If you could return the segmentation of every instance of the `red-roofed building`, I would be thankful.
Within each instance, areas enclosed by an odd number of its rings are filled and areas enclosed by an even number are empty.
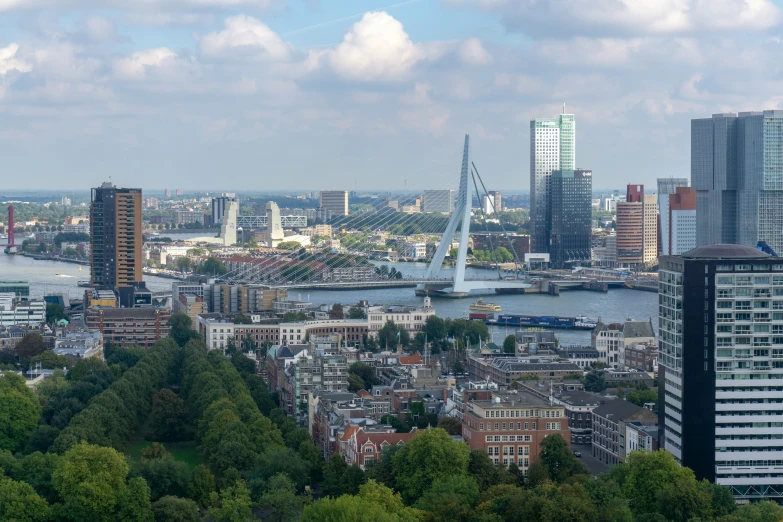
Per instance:
[[[420,354],[417,354],[409,356],[400,356],[399,361],[400,365],[407,366],[418,364],[424,364]]]
[[[366,470],[367,466],[379,461],[382,450],[391,445],[401,445],[412,439],[417,433],[415,428],[409,433],[366,433],[362,427],[349,426],[343,436],[343,442],[341,445],[344,452],[343,457],[348,465],[357,464],[362,470]]]

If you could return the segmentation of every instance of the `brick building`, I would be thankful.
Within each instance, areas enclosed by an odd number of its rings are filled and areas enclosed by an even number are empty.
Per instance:
[[[150,348],[160,339],[169,336],[169,327],[168,322],[171,316],[171,311],[164,308],[96,308],[87,309],[85,316],[86,323],[88,330],[97,330],[102,334],[104,343],[112,343],[116,345],[135,345]]]

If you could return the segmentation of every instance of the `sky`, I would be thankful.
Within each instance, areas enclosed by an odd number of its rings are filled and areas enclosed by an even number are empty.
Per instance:
[[[451,176],[457,184],[464,134],[471,134],[471,154],[490,189],[525,191],[529,189],[529,119],[555,116],[563,110],[576,115],[576,167],[593,170],[593,188],[619,188],[629,183],[654,184],[657,177],[690,177],[690,120],[716,113],[783,108],[782,2],[765,0],[0,0],[0,189],[86,189],[110,178],[118,186],[154,189],[181,187],[187,190],[374,190],[399,188],[401,178],[442,185]]]

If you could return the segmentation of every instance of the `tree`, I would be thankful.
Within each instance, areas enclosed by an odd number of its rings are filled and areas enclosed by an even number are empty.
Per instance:
[[[614,467],[610,472],[610,476],[620,478],[622,492],[629,501],[629,505],[634,513],[638,514],[655,512],[658,507],[658,494],[670,484],[676,483],[678,479],[695,480],[693,473],[690,469],[680,466],[671,454],[662,450],[650,453],[640,452],[632,452],[624,463]]]
[[[627,394],[625,398],[627,401],[642,407],[647,403],[657,404],[658,400],[658,396],[657,392],[648,389],[644,390],[639,390],[637,389]]]
[[[32,522],[44,522],[50,520],[50,508],[46,501],[40,497],[30,485],[24,482],[15,481],[0,475],[0,520]]]
[[[252,512],[252,502],[247,484],[242,479],[237,479],[234,485],[223,489],[220,494],[212,493],[212,504],[216,504],[220,507],[213,508],[208,511],[215,522],[244,522],[251,520]]]
[[[179,256],[176,260],[176,267],[179,272],[189,272],[192,267],[190,258],[186,256]]]
[[[558,434],[546,436],[541,443],[541,450],[539,455],[539,459],[546,464],[551,480],[557,483],[561,483],[566,479],[574,475],[581,474],[587,474],[587,470],[583,464],[577,459],[569,449],[568,445],[564,439]]]
[[[353,373],[349,373],[347,378],[348,384],[348,391],[355,393],[361,390],[366,388],[366,384],[359,375]]]
[[[273,514],[269,519],[279,522],[297,521],[301,512],[309,497],[297,496],[295,485],[285,473],[278,473],[270,478],[266,493],[263,494],[259,501],[260,506],[272,510]]]
[[[202,508],[209,506],[212,494],[215,490],[215,477],[206,465],[199,465],[194,470],[191,476],[188,493],[189,497],[195,501]]]
[[[343,319],[344,315],[343,308],[341,304],[337,303],[335,303],[332,307],[329,313],[329,318],[332,319]]]
[[[75,445],[65,453],[64,457],[58,464],[52,476],[53,485],[64,502],[63,508],[68,514],[68,519],[109,521],[115,520],[127,499],[123,497],[126,487],[125,480],[129,470],[123,456],[113,449],[84,443]]]
[[[424,333],[427,335],[428,341],[433,342],[439,341],[445,339],[448,333],[445,322],[443,319],[434,315],[430,315],[426,320],[423,329]]]
[[[32,358],[43,353],[47,349],[43,338],[39,333],[28,333],[16,345],[15,350],[21,364],[25,367],[27,366]]]
[[[200,334],[192,329],[192,319],[187,314],[181,313],[174,313],[170,318],[168,322],[170,329],[169,336],[174,339],[179,346],[183,346],[190,340],[192,339],[201,340]]]
[[[468,522],[473,518],[473,510],[479,498],[479,489],[478,485],[473,477],[461,475],[453,475],[446,478],[436,481],[432,486],[419,500],[416,504],[417,508],[425,510],[433,514],[435,520],[445,522],[449,521]]]
[[[338,498],[325,498],[305,507],[301,518],[301,522],[338,522],[342,521],[361,522],[420,522],[422,518],[417,510],[405,506],[402,502],[399,495],[394,493],[391,489],[371,480],[360,488],[359,494],[355,496],[345,495]]]
[[[477,450],[471,450],[469,457],[469,461],[467,471],[476,481],[479,487],[483,491],[489,489],[490,487],[502,484],[510,484],[516,482],[516,477],[512,476],[505,467],[502,467],[493,463],[485,451]]]
[[[46,322],[50,324],[54,323],[62,319],[66,319],[64,312],[63,306],[57,303],[47,303],[46,308]]]
[[[448,433],[453,436],[462,435],[462,424],[457,418],[447,415],[442,417],[441,417],[438,423],[438,427],[445,430]]]
[[[152,505],[153,516],[156,522],[197,522],[201,520],[198,509],[198,505],[191,500],[172,496],[164,496]]]
[[[48,369],[56,369],[69,368],[71,365],[70,360],[65,356],[55,354],[53,350],[46,350],[41,354],[36,356],[31,359],[31,364],[34,365],[39,362],[41,363],[41,368]]]
[[[33,393],[26,385],[23,378],[16,374],[8,372],[0,378],[0,450],[7,450],[13,452],[19,451],[24,448],[30,435],[36,428],[41,410],[41,405]]]
[[[504,340],[503,345],[503,353],[515,354],[516,336],[512,334],[507,336]]]
[[[585,390],[591,392],[599,393],[605,390],[606,386],[604,377],[595,371],[591,371],[586,375],[584,380],[585,386]]]
[[[410,340],[408,332],[403,328],[398,326],[389,318],[384,325],[378,332],[377,336],[379,344],[382,349],[396,349],[398,344],[404,347],[408,346]]]
[[[150,417],[150,428],[157,440],[166,441],[176,441],[182,439],[186,424],[187,414],[185,404],[177,395],[169,389],[161,389],[153,398],[153,405]]]
[[[450,475],[466,474],[470,450],[466,444],[454,441],[445,430],[436,428],[426,430],[417,434],[396,453],[392,462],[396,488],[400,491],[404,500],[409,504],[415,502],[431,484]]]
[[[199,271],[201,274],[217,276],[226,274],[228,270],[223,262],[213,257],[209,257],[200,265]]]
[[[293,251],[302,248],[301,242],[293,241],[285,241],[278,244],[276,248],[283,250],[288,250]]]
[[[366,319],[367,315],[363,309],[358,307],[350,307],[348,314],[348,319]]]
[[[186,494],[188,477],[187,466],[184,462],[176,461],[166,452],[161,458],[142,459],[134,464],[132,475],[142,477],[150,487],[150,498],[154,501],[168,495],[181,496]]]
[[[323,493],[327,496],[338,497],[344,493],[341,481],[348,467],[343,457],[334,453],[324,465],[323,470],[323,484],[322,482]]]

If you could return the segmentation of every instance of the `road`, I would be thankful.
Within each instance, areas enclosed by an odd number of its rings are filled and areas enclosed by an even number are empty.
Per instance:
[[[580,452],[582,456],[578,458],[585,464],[592,475],[597,475],[608,470],[609,465],[600,461],[592,456],[592,449],[590,444],[572,444],[571,447],[572,451]]]

